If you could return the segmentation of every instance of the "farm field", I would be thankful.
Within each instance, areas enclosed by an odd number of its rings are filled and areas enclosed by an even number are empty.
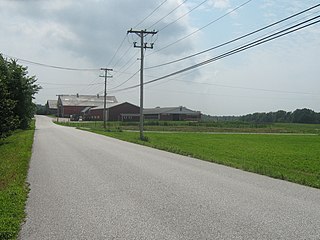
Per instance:
[[[144,126],[144,131],[166,131],[189,132],[228,132],[235,133],[233,132],[250,133],[287,133],[320,134],[320,124],[305,124],[283,123],[257,124],[253,123],[239,122],[199,122],[157,121],[145,121]],[[136,122],[107,122],[108,129],[119,131],[120,130],[126,130],[139,131],[139,124]],[[86,128],[95,129],[103,129],[103,122],[99,121],[95,122],[72,122],[68,121],[60,124],[69,126]]]
[[[156,132],[146,132],[145,135],[149,141],[139,141],[139,132],[115,131],[117,127],[112,131],[105,131],[100,127],[89,128],[91,123],[76,123],[75,125],[86,130],[123,140],[148,146],[217,163],[252,172],[297,183],[318,188],[320,188],[320,137],[317,133],[319,125],[297,124],[276,124],[259,128],[242,128],[243,132],[252,133],[261,133],[263,134],[247,134],[233,133],[225,134],[221,133],[210,134],[202,132],[170,132],[166,133]],[[291,134],[264,134],[262,132],[269,133],[266,129],[270,129],[275,133],[293,133]],[[162,129],[167,131],[171,130],[170,126]],[[220,128],[216,128],[221,130],[215,132],[224,132]],[[74,125],[74,123],[67,123],[67,125]],[[281,131],[273,131],[275,129],[281,129]],[[310,133],[305,135],[301,133]],[[235,128],[228,128],[232,130]]]

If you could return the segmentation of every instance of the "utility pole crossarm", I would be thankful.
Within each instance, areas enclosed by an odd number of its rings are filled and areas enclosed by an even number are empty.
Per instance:
[[[140,34],[144,34],[146,35],[151,34],[153,35],[159,33],[155,30],[150,31],[144,30],[133,30],[131,29],[127,31],[127,34],[131,33],[135,33],[140,36],[142,35]]]

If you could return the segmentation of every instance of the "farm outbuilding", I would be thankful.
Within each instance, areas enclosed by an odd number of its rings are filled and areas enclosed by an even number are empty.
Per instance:
[[[81,113],[85,108],[89,107],[91,108],[100,106],[104,104],[104,98],[103,96],[95,95],[82,95],[76,94],[78,95],[59,95],[58,98],[58,116],[61,117],[69,117],[72,115],[81,115]],[[118,102],[115,96],[107,96],[107,103],[110,104],[114,104]]]
[[[154,120],[171,121],[197,121],[201,120],[201,112],[199,111],[194,111],[185,107],[181,106],[177,107],[163,107],[150,108],[144,109],[143,113],[144,115],[144,119]]]
[[[123,102],[125,103],[115,103],[107,104],[106,112],[107,120],[110,121],[136,121],[139,114],[140,109],[139,107],[128,102]],[[89,109],[88,116],[89,114],[91,120],[103,120],[103,114],[104,106],[102,105],[103,106],[94,107]]]
[[[45,106],[46,110],[46,114],[49,115],[57,115],[57,108],[58,110],[57,104],[57,100],[48,100]]]

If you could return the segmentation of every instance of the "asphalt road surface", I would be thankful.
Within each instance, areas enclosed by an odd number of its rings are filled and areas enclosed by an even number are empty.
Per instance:
[[[20,239],[161,239],[286,239],[320,239],[320,190],[262,176],[191,158],[165,152],[66,127],[54,125],[49,118],[37,116],[35,139],[28,179],[31,189],[27,205],[27,219],[20,233]]]

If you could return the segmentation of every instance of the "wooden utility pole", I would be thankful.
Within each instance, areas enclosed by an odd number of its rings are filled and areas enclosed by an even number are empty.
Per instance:
[[[106,126],[107,116],[106,112],[107,106],[107,78],[111,78],[113,76],[108,76],[108,71],[113,71],[113,69],[105,68],[101,68],[101,70],[105,72],[103,76],[101,76],[99,77],[104,77],[105,81],[104,82],[104,105],[103,114],[104,128],[106,131]]]
[[[155,35],[153,34],[157,34],[157,31],[153,30],[154,31],[140,30],[133,30],[131,29],[127,31],[127,34],[132,33],[134,33],[140,37],[140,46],[136,44],[138,43],[136,42],[134,42],[134,47],[136,48],[140,48],[141,50],[141,55],[140,62],[141,60],[140,73],[140,122],[139,126],[140,132],[140,138],[141,140],[145,140],[143,130],[144,117],[143,114],[143,79],[144,59],[144,49],[151,48],[149,49],[153,49],[153,47],[154,43],[150,43],[150,46],[148,46],[148,43],[144,43],[144,37],[150,34]]]

